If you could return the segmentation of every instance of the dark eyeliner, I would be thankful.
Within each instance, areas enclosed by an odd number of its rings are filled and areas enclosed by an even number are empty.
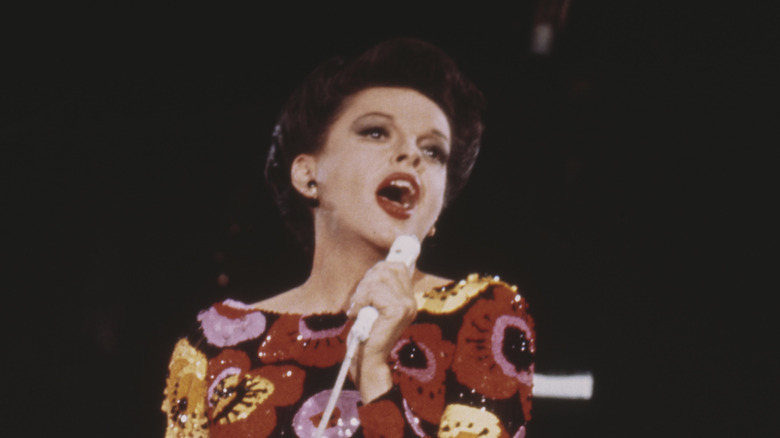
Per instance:
[[[381,137],[375,137],[377,139],[383,137],[388,137],[389,133],[385,128],[378,126],[373,126],[365,128],[358,130],[358,134],[365,137],[374,138],[372,134],[377,134]]]
[[[446,164],[449,159],[449,155],[445,149],[439,146],[431,146],[426,148],[427,151],[432,151],[433,153],[429,156],[437,161],[442,164]]]

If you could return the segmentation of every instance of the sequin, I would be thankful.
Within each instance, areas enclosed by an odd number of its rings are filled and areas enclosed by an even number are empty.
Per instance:
[[[533,324],[522,301],[515,301],[516,293],[506,286],[500,283],[492,285],[492,298],[480,300],[471,307],[466,314],[458,335],[458,341],[452,368],[461,383],[490,398],[505,399],[517,394],[523,406],[523,413],[526,420],[530,419],[530,392],[532,384],[533,366],[535,347]]]
[[[463,405],[456,404],[452,404],[447,406],[441,420],[438,437],[443,438],[477,437],[494,438],[509,438],[509,435],[503,427],[500,420],[492,413],[485,410]]]
[[[524,319],[513,315],[501,315],[496,319],[491,336],[491,346],[493,357],[507,376],[515,377],[526,385],[532,385],[531,376],[527,371],[533,362],[533,347],[530,341],[533,336],[530,328]]]
[[[423,430],[420,425],[420,418],[416,417],[414,413],[409,406],[407,400],[403,400],[404,415],[408,424],[410,424],[413,431],[418,437],[423,438],[427,436]]]
[[[442,339],[441,329],[435,324],[414,324],[405,330],[391,353],[391,362],[394,366],[392,372],[393,382],[400,387],[403,396],[417,416],[431,423],[437,423],[444,409],[446,390],[444,383],[446,376],[446,371],[449,367],[452,360],[455,345],[448,341]]]
[[[305,366],[329,367],[341,362],[346,352],[346,338],[351,323],[343,313],[324,320],[313,320],[311,316],[292,315],[288,314],[281,315],[269,330],[267,338],[263,341],[258,350],[258,356],[264,363],[273,363],[289,360],[295,361]]]
[[[169,372],[166,381],[165,398],[162,405],[162,410],[167,413],[168,425],[166,432],[166,438],[203,438],[208,437],[208,424],[205,405],[207,389],[206,379],[207,363],[205,355],[192,347],[186,339],[180,339],[176,345],[169,366]]]
[[[444,314],[451,313],[462,307],[486,288],[490,283],[490,279],[482,279],[472,274],[467,279],[467,281],[461,281],[454,285],[441,290],[435,290],[428,291],[417,297],[417,301],[418,311],[426,311],[435,314]]]
[[[360,424],[358,413],[358,403],[360,399],[360,392],[352,390],[346,390],[341,392],[333,413],[323,434],[325,438],[351,436]],[[294,429],[298,437],[303,438],[313,437],[321,419],[332,390],[324,390],[307,399],[295,415],[293,422]]]
[[[262,312],[247,305],[234,300],[225,300],[224,302],[216,304],[207,310],[199,313],[198,319],[201,323],[203,332],[208,342],[219,347],[229,347],[244,341],[255,338],[264,332],[266,328],[266,319]]]
[[[242,351],[233,349],[224,349],[219,355],[209,361],[208,372],[209,389],[208,394],[209,417],[212,425],[211,430],[211,437],[265,437],[275,428],[277,419],[276,411],[278,407],[288,406],[298,400],[302,394],[305,372],[294,366],[268,366],[253,369],[248,355]]]

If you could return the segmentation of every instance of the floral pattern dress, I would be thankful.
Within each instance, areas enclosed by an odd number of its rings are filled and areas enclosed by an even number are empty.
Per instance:
[[[429,437],[525,437],[525,425],[530,418],[532,378],[534,369],[535,333],[526,302],[516,288],[493,277],[481,277],[473,273],[465,280],[426,292],[418,300],[418,315],[396,344],[389,358],[394,385],[391,390],[369,404],[362,404],[355,384],[348,378],[323,437]],[[312,437],[319,423],[346,351],[346,340],[351,324],[344,313],[307,315],[264,312],[235,300],[225,300],[198,314],[199,330],[177,342],[171,359],[162,408],[168,419],[166,437]]]

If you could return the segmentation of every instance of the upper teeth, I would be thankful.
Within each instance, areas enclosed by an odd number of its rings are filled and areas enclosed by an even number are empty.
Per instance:
[[[414,187],[412,183],[407,180],[391,180],[390,185],[409,190],[410,192],[414,192]]]

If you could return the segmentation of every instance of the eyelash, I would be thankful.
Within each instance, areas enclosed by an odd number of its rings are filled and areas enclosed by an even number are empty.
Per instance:
[[[385,128],[379,127],[370,127],[363,130],[359,132],[360,135],[374,139],[386,138],[389,136],[388,132]],[[378,134],[378,136],[374,135]]]
[[[448,163],[449,156],[446,151],[442,147],[438,146],[428,146],[422,148],[423,154],[424,155],[433,159],[442,164]]]

